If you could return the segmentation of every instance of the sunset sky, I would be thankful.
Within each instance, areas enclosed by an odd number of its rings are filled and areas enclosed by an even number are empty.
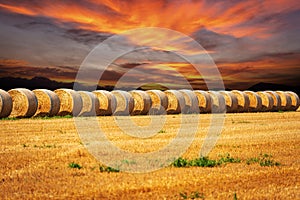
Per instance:
[[[132,29],[147,27],[159,27],[177,31],[193,39],[202,45],[215,62],[222,76],[225,86],[232,89],[245,89],[252,85],[261,82],[299,86],[300,74],[300,1],[296,0],[232,0],[228,1],[218,0],[188,0],[184,1],[174,0],[146,0],[142,1],[136,0],[121,1],[105,0],[80,0],[76,1],[68,0],[10,0],[6,1],[0,0],[0,77],[14,77],[31,78],[39,76],[62,82],[74,82],[78,70],[85,58],[97,45],[113,35],[120,34]],[[157,49],[153,48],[131,52],[115,60],[104,73],[99,84],[104,85],[114,85],[126,73],[130,71],[127,79],[122,83],[132,86],[132,82],[147,84],[159,83],[181,87],[183,79],[187,80],[195,88],[201,88],[210,77],[205,77],[196,71],[193,66],[178,56],[175,52],[180,52],[180,48],[173,49],[167,46],[163,49]],[[139,37],[138,34],[127,38],[132,44],[139,41],[146,41],[155,45],[155,38]],[[187,48],[189,44],[180,38],[176,38],[179,47]],[[186,54],[195,56],[194,49],[190,48]],[[175,41],[174,37],[166,37]]]

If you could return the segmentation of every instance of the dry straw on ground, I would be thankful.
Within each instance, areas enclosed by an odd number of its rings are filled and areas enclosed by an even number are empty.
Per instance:
[[[195,93],[190,90],[178,90],[183,94],[185,101],[185,107],[183,108],[182,113],[189,114],[195,113],[199,113],[198,100],[198,99]]]
[[[181,113],[182,110],[185,106],[185,101],[184,97],[182,93],[176,90],[167,90],[163,92],[166,94],[166,95],[168,99],[168,103],[167,112],[169,114],[177,114]]]
[[[60,101],[57,95],[52,91],[45,89],[37,89],[33,91],[38,101],[38,106],[35,116],[43,117],[44,116],[55,116],[58,112],[60,108]]]
[[[116,99],[114,95],[110,92],[105,90],[95,90],[97,91],[93,91],[93,92],[97,97],[99,101],[100,105],[99,106],[99,113],[97,113],[97,115],[106,116],[111,115],[115,112],[116,108]]]
[[[34,93],[31,91],[27,89],[21,88],[16,88],[18,89],[13,89],[8,91],[8,92],[12,99],[13,105],[12,111],[10,115],[10,117],[18,117],[16,118],[25,117],[32,117],[35,113],[37,109],[38,105],[38,102],[36,97]]]
[[[95,116],[99,114],[100,113],[99,108],[100,106],[99,101],[97,97],[94,93],[86,91],[79,91],[78,93],[80,94],[82,101],[82,109],[79,115],[82,116]]]
[[[300,102],[299,98],[297,94],[291,91],[286,91],[285,93],[289,95],[291,99],[291,101],[292,101],[290,110],[295,111],[299,108]]]
[[[150,110],[152,102],[150,96],[144,91],[138,90],[134,90],[129,92],[132,96],[134,100],[134,107],[131,113],[133,115],[143,115],[147,114]]]
[[[126,92],[127,91],[116,90],[114,91],[112,91],[112,93],[115,97],[116,101],[116,108],[113,114],[114,115],[130,115],[134,107],[134,101],[130,93]],[[101,105],[101,102],[100,103]]]
[[[238,106],[238,101],[236,96],[230,92],[228,91],[219,91],[220,94],[223,95],[224,99],[225,99],[226,107],[226,112],[233,113],[233,112],[237,112]]]
[[[150,109],[149,114],[155,115],[164,114],[166,113],[166,110],[168,106],[168,99],[165,93],[159,90],[149,90],[145,92],[150,96],[152,104]]]
[[[261,111],[272,111],[274,102],[272,97],[269,93],[261,91],[259,92],[255,92],[261,97],[262,101],[262,106]]]
[[[0,118],[8,117],[10,114],[12,110],[13,102],[12,104],[12,99],[9,94],[5,91],[0,89]]]
[[[238,90],[232,90],[231,92],[235,95],[236,95],[238,102],[238,107],[237,112],[244,112],[248,111],[248,110],[250,103],[249,97],[243,92]]]
[[[284,92],[282,91],[276,91],[276,93],[280,96],[281,102],[281,110],[286,111],[290,110],[292,105],[292,100],[290,96]]]
[[[226,111],[226,106],[225,99],[222,94],[218,93],[220,92],[212,91],[208,91],[209,94],[211,98],[212,102],[212,113],[225,113]]]
[[[212,100],[210,96],[206,91],[200,90],[195,90],[192,92],[194,92],[198,99],[198,108],[199,106],[200,113],[210,113],[211,111],[212,104]]]
[[[256,93],[252,91],[244,91],[244,92],[248,97],[250,102],[249,104],[248,111],[251,112],[258,112],[262,110],[262,100],[260,96]]]
[[[69,115],[78,116],[82,109],[82,99],[78,92],[75,91],[70,89],[58,89],[54,91],[56,93],[60,100],[60,109],[57,115],[62,116]]]
[[[277,111],[281,110],[281,99],[280,97],[276,92],[272,91],[264,91],[266,92],[271,95],[271,96],[273,99],[273,106],[272,111]]]

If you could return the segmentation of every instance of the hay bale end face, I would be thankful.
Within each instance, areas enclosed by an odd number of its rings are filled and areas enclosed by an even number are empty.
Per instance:
[[[244,91],[244,93],[248,96],[249,100],[249,104],[248,111],[251,112],[258,112],[262,110],[262,100],[260,96],[254,92],[252,91]]]
[[[134,90],[129,92],[133,98],[134,102],[134,107],[131,113],[133,115],[143,115],[147,114],[150,110],[152,102],[150,97],[149,94],[144,91],[138,90]]]
[[[52,91],[45,89],[35,89],[37,90],[33,90],[33,92],[35,95],[37,99],[38,103],[38,107],[36,112],[34,116],[40,117],[47,116],[55,116],[58,112],[60,108],[60,101],[57,95]]]
[[[272,111],[274,103],[272,96],[268,93],[266,92],[260,91],[262,92],[255,92],[261,97],[262,101],[262,106],[261,111]]]
[[[165,114],[168,106],[168,99],[165,93],[159,90],[149,90],[145,92],[150,96],[152,104],[148,114],[153,115]]]
[[[198,101],[198,105],[200,113],[209,113],[211,112],[212,104],[212,100],[208,92],[201,90],[195,90],[193,91],[197,97]]]
[[[281,99],[280,97],[276,92],[272,91],[264,91],[269,94],[270,94],[273,99],[273,106],[272,111],[277,111],[281,110]]]
[[[82,101],[82,109],[80,113],[79,112],[79,116],[95,116],[100,113],[99,107],[100,107],[99,101],[95,94],[91,92],[85,91],[78,91],[79,95],[80,94]]]
[[[116,108],[113,114],[114,115],[118,115],[125,116],[130,115],[134,107],[134,102],[133,98],[130,93],[126,92],[127,91],[116,90],[114,91],[112,91],[112,93],[115,97],[116,101]],[[100,103],[101,105],[101,102]]]
[[[177,114],[181,113],[182,109],[184,109],[185,105],[185,100],[183,94],[181,92],[174,90],[167,90],[163,92],[167,95],[168,101],[167,114]]]
[[[99,107],[97,115],[106,116],[112,115],[115,112],[116,108],[116,99],[114,95],[110,92],[105,90],[96,90],[92,92],[97,96],[99,103]]]
[[[284,92],[282,91],[276,91],[276,95],[277,93],[280,97],[281,103],[281,108],[279,108],[283,111],[289,111],[291,108],[292,104],[292,100],[290,96]]]
[[[220,94],[223,95],[223,96],[225,100],[226,108],[226,112],[233,113],[233,112],[237,112],[238,108],[238,101],[235,95],[228,91],[219,91]]]
[[[57,95],[60,101],[60,108],[58,113],[57,114],[58,116],[62,116],[69,115],[78,116],[82,109],[82,101],[81,97],[79,93],[73,90],[69,89],[58,89],[54,91]]]
[[[4,118],[9,116],[12,110],[13,104],[12,99],[8,92],[5,91],[0,89],[0,118]]]
[[[184,89],[182,90],[178,90],[183,94],[185,101],[185,106],[182,111],[182,113],[189,114],[197,113],[201,112],[199,110],[198,104],[198,99],[195,93],[190,90]]]
[[[12,99],[13,104],[12,111],[10,115],[10,117],[14,117],[18,118],[25,117],[32,117],[35,113],[37,109],[38,105],[38,102],[36,97],[34,93],[31,91],[27,89],[23,88],[19,88],[17,89],[13,89],[8,91],[8,92]]]
[[[235,95],[238,101],[238,105],[237,112],[244,112],[248,111],[248,110],[250,103],[249,97],[243,92],[238,90],[232,90],[231,92]]]
[[[209,94],[211,98],[212,102],[212,111],[210,112],[215,113],[225,113],[226,111],[226,106],[225,99],[222,94],[218,93],[220,92],[212,91],[208,91]]]
[[[294,92],[290,91],[286,91],[285,93],[290,96],[291,100],[291,106],[290,110],[295,111],[299,108],[300,103],[299,96]]]

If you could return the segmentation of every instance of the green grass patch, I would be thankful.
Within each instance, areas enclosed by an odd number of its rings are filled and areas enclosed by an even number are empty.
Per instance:
[[[179,193],[180,198],[183,199],[203,199],[205,198],[203,194],[196,191],[195,192],[191,192],[189,195],[187,192],[183,192]]]
[[[72,162],[70,163],[69,164],[69,168],[77,169],[81,169],[83,167],[77,163],[73,162]]]
[[[246,161],[246,165],[247,163],[248,165],[257,163],[261,166],[266,167],[278,166],[282,165],[278,162],[274,161],[271,154],[261,154],[257,157],[251,158]]]
[[[99,167],[100,172],[110,172],[108,173],[113,172],[120,172],[120,170],[109,166],[103,166],[103,165]]]

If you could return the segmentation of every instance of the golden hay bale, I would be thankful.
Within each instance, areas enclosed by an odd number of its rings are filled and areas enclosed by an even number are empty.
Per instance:
[[[155,115],[164,114],[166,113],[166,110],[168,106],[168,99],[165,93],[159,90],[149,90],[145,92],[150,96],[152,104],[150,109],[149,114]]]
[[[132,96],[129,92],[118,90],[114,90],[116,91],[112,91],[112,93],[115,97],[116,101],[116,108],[113,114],[114,115],[130,115],[134,107],[134,101]],[[101,102],[100,103],[101,105]]]
[[[226,108],[226,112],[231,112],[229,113],[236,112],[237,112],[238,106],[238,101],[236,96],[230,92],[228,91],[219,91],[220,94],[223,95],[223,96],[225,100]]]
[[[225,113],[226,111],[226,106],[225,99],[222,94],[218,93],[220,92],[212,91],[208,91],[209,94],[211,98],[212,102],[212,111],[210,112],[215,113]]]
[[[57,95],[52,91],[45,89],[35,89],[37,90],[33,90],[33,92],[37,98],[38,103],[38,107],[36,112],[34,116],[55,116],[58,112],[60,108],[60,101]]]
[[[168,101],[167,114],[177,114],[181,113],[185,106],[185,101],[184,97],[182,93],[176,90],[167,90],[163,92],[167,95]]]
[[[27,89],[21,88],[17,88],[19,89],[13,89],[8,91],[8,92],[12,99],[13,104],[12,111],[10,115],[10,117],[18,117],[16,118],[25,117],[30,117],[34,115],[37,109],[38,105],[37,99],[34,93],[31,91]]]
[[[262,106],[261,111],[272,111],[274,103],[272,96],[269,93],[261,91],[259,92],[255,92],[261,97],[262,101]]]
[[[71,89],[58,89],[54,91],[57,95],[60,101],[60,109],[57,115],[62,116],[69,115],[78,116],[82,109],[83,104],[82,103],[82,99],[79,93]]]
[[[291,109],[292,104],[292,100],[290,96],[284,92],[282,91],[276,91],[276,93],[280,96],[281,102],[281,107],[280,109],[284,111],[287,111]]]
[[[237,112],[244,112],[248,111],[248,110],[250,103],[249,97],[243,92],[238,90],[232,90],[231,92],[235,95],[238,101],[238,105]]]
[[[199,113],[200,112],[199,109],[198,104],[198,99],[195,93],[190,90],[184,89],[182,90],[178,90],[183,94],[185,101],[185,106],[183,110],[182,109],[182,113],[189,114],[195,113]]]
[[[132,96],[134,101],[134,107],[131,113],[133,115],[141,115],[146,114],[150,111],[151,105],[151,99],[149,95],[144,91],[138,90],[134,90],[129,92]]]
[[[250,102],[249,104],[248,111],[251,112],[258,112],[262,110],[262,100],[260,96],[256,93],[252,91],[244,91],[244,92],[248,97]]]
[[[209,113],[211,112],[212,104],[212,100],[208,92],[201,90],[195,90],[193,91],[197,97],[198,101],[198,105],[200,113]]]
[[[96,90],[92,92],[96,95],[96,96],[98,99],[100,104],[99,109],[99,113],[96,114],[99,115],[104,116],[111,115],[115,112],[116,108],[116,99],[114,95],[110,92],[105,90]]]
[[[80,94],[82,101],[82,109],[79,115],[80,116],[94,116],[99,115],[100,112],[99,107],[100,107],[99,100],[95,94],[91,92],[85,91],[78,91],[79,95]]]
[[[272,96],[274,104],[273,105],[272,111],[277,111],[281,110],[281,99],[280,97],[276,92],[272,91],[264,91],[266,92]]]
[[[296,111],[299,107],[300,103],[299,96],[295,93],[291,91],[286,91],[285,93],[289,95],[291,98],[292,103],[291,104],[291,109],[289,110]]]
[[[13,105],[11,96],[5,91],[0,89],[0,118],[8,117],[10,114],[12,110],[12,107]]]

